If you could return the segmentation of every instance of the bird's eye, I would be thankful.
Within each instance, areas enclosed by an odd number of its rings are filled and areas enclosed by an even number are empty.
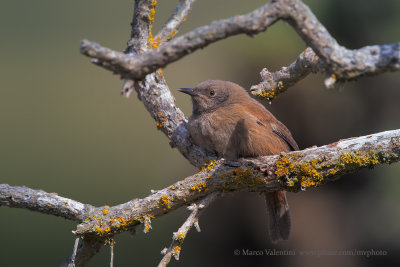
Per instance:
[[[214,96],[215,95],[215,91],[213,90],[212,89],[209,93],[210,96]]]

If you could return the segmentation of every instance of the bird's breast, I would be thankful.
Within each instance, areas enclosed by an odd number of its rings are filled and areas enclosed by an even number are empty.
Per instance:
[[[228,116],[221,116],[217,113],[207,113],[200,115],[192,116],[189,118],[188,129],[195,143],[196,144],[204,149],[214,152],[222,156],[228,144],[229,140],[234,128],[235,123],[232,117]]]

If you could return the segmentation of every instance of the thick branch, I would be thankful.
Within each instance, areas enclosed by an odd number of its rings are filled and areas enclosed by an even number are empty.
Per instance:
[[[178,208],[204,198],[215,192],[224,192],[244,190],[261,192],[282,190],[293,191],[304,190],[310,187],[315,187],[336,179],[344,174],[358,171],[363,168],[371,168],[375,165],[400,161],[400,129],[356,138],[345,139],[325,146],[311,148],[286,154],[262,157],[253,159],[249,158],[241,159],[232,166],[225,164],[223,160],[212,162],[200,172],[159,191],[155,192],[143,199],[134,199],[126,203],[111,207],[106,206],[97,208],[41,191],[18,187],[11,187],[7,185],[0,185],[0,205],[23,208],[63,217],[72,220],[81,220],[82,216],[87,216],[77,228],[76,234],[84,238],[78,249],[76,260],[78,267],[88,261],[98,250],[105,240],[112,238],[116,233],[132,230],[137,224],[144,224],[145,233],[151,228],[151,220]],[[74,207],[71,211],[69,207]]]
[[[151,30],[151,26],[154,19],[154,15],[156,2],[155,0],[135,0],[133,15],[131,26],[131,37],[127,44],[126,52],[129,54],[141,54],[148,50],[148,41]],[[89,262],[92,257],[96,255],[99,250],[104,243],[103,241],[97,238],[89,239],[85,238],[80,241],[75,260],[75,264],[78,266],[85,266]],[[128,95],[134,86],[133,81],[128,80],[124,83],[124,87],[122,93]],[[107,63],[98,61],[97,64],[101,64],[107,68]],[[152,74],[148,76],[155,76]]]
[[[184,157],[188,159],[193,165],[198,166],[204,165],[204,159],[211,159],[213,156],[192,143],[190,139],[190,135],[186,127],[186,119],[182,111],[176,107],[174,98],[169,88],[161,71],[156,72],[148,75],[141,81],[136,82],[128,78],[124,83],[122,94],[128,97],[134,88],[137,92],[139,98],[156,122],[156,126],[172,141],[170,143],[172,147],[177,147]],[[142,27],[148,35],[141,35],[139,40],[140,46],[134,44],[134,39],[128,41],[132,45],[127,49],[127,53],[134,54],[142,53],[152,49],[148,46],[149,31],[150,25],[143,23],[136,23],[137,27]],[[168,32],[173,26],[177,30],[182,21],[178,15],[173,15],[162,29],[160,34]],[[179,2],[174,14],[178,11],[182,11],[181,15],[188,15],[192,1]],[[96,64],[103,64],[99,60]]]
[[[152,4],[154,0],[135,0],[134,10],[133,13],[131,25],[132,26],[131,31],[131,37],[127,44],[126,53],[133,53],[140,54],[145,52],[148,45],[148,39],[150,31],[150,26],[152,22],[150,18],[152,17],[151,12],[154,7]]]
[[[246,190],[259,192],[283,190],[294,191],[304,190],[309,187],[315,187],[337,178],[346,173],[354,172],[362,168],[370,168],[378,164],[398,162],[400,158],[400,130],[394,130],[366,136],[342,140],[329,145],[308,149],[283,155],[268,156],[252,159],[241,159],[238,163],[241,167],[225,165],[223,160],[219,160],[211,164],[198,173],[152,194],[144,199],[135,199],[127,203],[112,207],[108,209],[98,209],[77,228],[77,235],[92,235],[106,238],[119,232],[127,230],[131,227],[141,223],[145,223],[145,228],[149,228],[149,219],[156,218],[178,208],[203,198],[213,192]]]
[[[124,76],[139,80],[147,74],[167,65],[198,49],[225,38],[242,33],[253,35],[265,30],[279,19],[283,19],[289,22],[306,43],[312,48],[325,64],[325,70],[330,74],[334,74],[336,80],[347,80],[366,75],[373,75],[388,71],[400,70],[400,43],[376,46],[369,46],[356,50],[350,50],[340,46],[313,14],[306,5],[299,0],[277,0],[269,3],[248,14],[217,21],[209,25],[198,28],[160,47],[156,50],[141,55],[129,56],[116,52],[89,41],[82,41],[81,48],[82,53],[99,61],[106,63],[107,68]]]
[[[284,15],[282,18],[289,22],[306,43],[307,45],[311,47],[327,66],[329,72],[336,75],[336,79],[353,79],[360,76],[375,74],[387,71],[400,70],[400,43],[377,46],[368,46],[355,50],[351,50],[339,45],[322,24],[317,19],[308,7],[299,0],[279,0]]]
[[[322,73],[327,72],[328,66],[321,58],[320,59],[310,47],[303,51],[295,61],[287,67],[282,67],[281,71],[269,72],[265,67],[260,74],[262,82],[256,85],[252,86],[250,90],[253,95],[261,97],[271,101],[278,95],[282,93],[312,72],[315,73],[319,72]],[[343,64],[353,71],[341,76],[332,73],[325,81],[325,86],[330,88],[334,85],[336,81],[352,80],[361,76],[376,75],[388,71],[395,71],[400,69],[400,43],[370,46],[355,50],[351,52],[367,59],[371,55],[375,55],[375,58],[368,59],[368,66],[365,61],[357,67],[351,67],[346,58],[341,59]]]
[[[31,189],[26,187],[16,186],[10,186],[6,184],[0,184],[0,205],[18,208],[22,208],[46,214],[49,214],[62,217],[71,220],[79,222],[82,221],[89,212],[95,208],[90,205],[81,203],[77,201],[59,196],[55,193],[48,193],[44,191]]]
[[[209,25],[198,28],[182,36],[168,42],[154,51],[146,47],[140,47],[140,55],[134,51],[128,55],[117,52],[88,41],[82,41],[81,52],[93,58],[94,63],[120,74],[126,78],[139,80],[145,78],[142,82],[126,81],[123,87],[123,94],[128,96],[134,87],[139,97],[156,122],[157,126],[166,134],[171,141],[171,146],[176,147],[194,166],[202,166],[205,159],[211,159],[216,156],[207,153],[192,143],[186,127],[186,120],[183,113],[175,106],[175,100],[170,91],[161,72],[151,73],[158,69],[192,52],[209,44],[236,34],[245,33],[251,35],[264,31],[280,18],[287,20],[302,33],[302,38],[325,57],[331,54],[321,52],[329,44],[332,49],[342,49],[312,14],[306,6],[297,0],[280,0],[271,2],[248,14],[217,21]],[[316,56],[312,50],[308,49],[288,68],[272,74],[267,71],[263,72],[264,82],[256,88],[253,87],[253,93],[271,99],[279,93],[302,78],[311,71],[324,70],[331,74],[335,66]],[[392,45],[392,51],[383,53],[376,57],[374,63],[376,68],[369,68],[363,69],[358,65],[359,74],[348,76],[353,79],[359,75],[376,73],[389,69],[394,70],[399,67],[399,55],[396,45]],[[358,55],[362,55],[366,62],[372,63],[366,52],[377,48],[383,51],[388,51],[387,46],[378,46],[374,48],[363,48],[354,52]],[[333,75],[327,82],[332,85],[336,80],[346,78]],[[322,40],[318,39],[319,34],[323,36]],[[311,31],[306,37],[307,30]],[[143,39],[140,44],[145,45]],[[147,36],[143,34],[142,39]]]
[[[109,68],[119,73],[124,77],[129,77],[136,80],[141,80],[148,74],[173,62],[191,53],[212,43],[231,36],[244,33],[249,35],[253,35],[266,30],[268,26],[277,21],[279,13],[278,6],[274,3],[269,3],[248,14],[234,17],[214,22],[209,25],[200,27],[169,42],[161,46],[156,51],[151,51],[142,55],[126,55],[103,47],[93,42],[83,40],[81,44],[81,53],[85,55],[108,64]]]

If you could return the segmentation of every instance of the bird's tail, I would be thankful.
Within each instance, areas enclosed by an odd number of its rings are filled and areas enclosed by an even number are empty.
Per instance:
[[[268,226],[270,238],[273,243],[284,240],[288,239],[290,234],[291,226],[289,207],[285,191],[279,191],[275,192],[269,193],[264,193],[269,217],[268,220]]]

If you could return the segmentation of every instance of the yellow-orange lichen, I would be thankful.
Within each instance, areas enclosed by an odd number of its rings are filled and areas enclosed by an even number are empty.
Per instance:
[[[355,167],[372,167],[380,162],[379,158],[375,155],[373,149],[368,152],[360,152],[362,151],[345,153],[340,156],[338,160],[334,161],[328,161],[324,162],[320,159],[317,159],[296,163],[297,160],[302,157],[301,154],[297,153],[281,155],[280,159],[275,162],[276,168],[275,174],[282,185],[285,185],[295,190],[300,188],[304,190],[309,187],[314,187],[318,186],[324,182],[325,178],[337,175],[337,174],[345,172],[350,168]]]
[[[268,100],[272,100],[277,97],[277,95],[281,93],[281,91],[284,87],[282,80],[281,82],[280,80],[277,84],[276,88],[267,89],[267,90],[264,89],[257,95]]]
[[[154,22],[155,8],[157,4],[157,2],[158,1],[154,0],[150,3],[150,7],[149,16],[148,18],[150,22]]]
[[[173,250],[173,254],[178,255],[179,255],[179,254],[181,250],[181,246],[177,245],[179,246],[175,246]]]
[[[150,223],[145,222],[144,227],[144,233],[148,233],[152,227]]]
[[[206,192],[208,190],[207,188],[207,184],[205,182],[202,182],[195,184],[190,187],[191,190],[194,191],[202,192],[202,191]]]
[[[203,172],[208,170],[212,170],[214,168],[216,161],[217,160],[212,160],[210,161],[209,161],[208,165],[201,168],[202,173]]]
[[[136,216],[132,218],[116,217],[111,218],[109,221],[105,220],[100,217],[93,217],[92,219],[97,221],[97,225],[94,230],[98,236],[110,236],[116,233],[128,230],[130,227],[138,222],[143,223],[144,225],[145,232],[148,232],[151,228],[151,220],[155,217],[150,214],[146,214],[142,216]],[[90,218],[85,218],[86,221],[90,220]]]
[[[150,5],[150,9],[148,18],[150,22],[149,36],[147,42],[148,40],[148,47],[150,47],[153,49],[157,49],[161,42],[161,37],[159,36],[155,38],[151,32],[152,28],[152,25],[154,21],[155,13],[155,8],[157,4],[157,0],[153,0]]]
[[[370,150],[370,151],[366,153],[361,153],[363,152],[359,151],[355,153],[350,153],[344,154],[340,156],[340,160],[341,166],[346,165],[352,164],[356,165],[360,167],[366,167],[373,166],[380,163],[379,159],[378,158],[375,154],[373,150]]]
[[[259,95],[260,97],[265,98],[268,100],[273,100],[271,99],[275,98],[275,88],[273,88],[267,91],[263,90]]]
[[[179,241],[183,241],[184,237],[185,239],[185,234],[181,233],[178,233],[176,236],[175,240]]]
[[[159,201],[160,204],[167,207],[168,208],[170,208],[170,205],[171,201],[168,196],[169,195],[162,195]]]
[[[157,115],[157,119],[156,126],[161,128],[164,127],[166,122],[168,122],[168,117],[164,115],[165,114],[161,111],[158,111]]]
[[[161,39],[159,35],[157,38],[154,38],[151,32],[149,33],[148,42],[148,46],[152,48],[153,49],[157,49],[157,48],[160,44],[161,43]]]

